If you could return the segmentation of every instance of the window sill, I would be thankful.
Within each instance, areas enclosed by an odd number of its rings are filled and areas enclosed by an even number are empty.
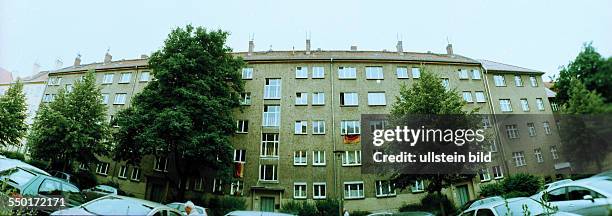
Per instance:
[[[497,180],[505,178],[502,176],[500,177],[495,177],[494,180]]]
[[[482,183],[491,181],[491,179],[486,179],[484,180],[479,181]]]
[[[279,98],[264,98],[264,100],[281,100],[280,96]]]
[[[130,84],[130,82],[118,82],[118,84]]]
[[[397,79],[411,79],[408,77],[397,77]]]
[[[248,132],[234,132],[237,134],[248,134]]]
[[[322,167],[326,166],[326,164],[314,164],[311,166]]]
[[[312,106],[324,106],[326,104],[312,104]]]
[[[136,182],[140,182],[140,179],[131,179],[130,181]]]
[[[239,104],[242,106],[251,106],[251,104]]]
[[[368,106],[373,107],[383,107],[388,105],[385,104],[379,104],[371,105],[373,104],[368,104]]]
[[[297,166],[307,166],[307,162],[306,164],[295,164],[295,163],[292,165]]]
[[[384,78],[366,78],[366,80],[374,80],[372,81],[380,80],[384,80]]]
[[[424,190],[414,190],[410,192],[414,193],[423,193],[426,191]]]
[[[304,200],[308,198],[306,197],[295,197],[294,195],[293,199],[302,200]]]
[[[358,78],[337,78],[340,80],[355,80]]]
[[[295,106],[308,106],[308,104],[295,104]]]
[[[363,197],[346,197],[343,199],[348,200],[352,200],[365,199],[365,196],[361,196]]]
[[[306,133],[294,133],[294,135],[309,135]]]
[[[313,197],[313,199],[318,200],[322,200],[327,198],[324,196],[322,197]]]
[[[340,105],[340,107],[357,107],[360,105]]]
[[[343,167],[354,167],[361,166],[361,164],[342,164]]]
[[[325,133],[314,133],[311,135],[325,135]]]
[[[324,77],[312,77],[312,79],[324,79]]]
[[[119,179],[127,180],[127,177],[118,176]]]
[[[263,183],[279,183],[279,181],[277,180],[264,180],[260,179],[259,181]]]
[[[398,196],[395,194],[387,194],[385,195],[376,195],[376,198],[390,198]]]

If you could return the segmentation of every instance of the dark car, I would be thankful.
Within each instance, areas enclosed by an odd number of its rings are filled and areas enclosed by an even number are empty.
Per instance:
[[[67,208],[82,204],[85,200],[84,195],[80,192],[79,188],[72,184],[61,179],[55,177],[44,175],[18,167],[17,167],[0,172],[0,183],[9,186],[5,189],[12,190],[11,196],[18,198],[31,198],[47,198],[49,198],[44,200],[55,200],[53,201],[64,200],[61,202],[56,202],[53,204],[45,206],[46,207],[37,206],[36,210],[46,213],[49,213],[58,209]]]

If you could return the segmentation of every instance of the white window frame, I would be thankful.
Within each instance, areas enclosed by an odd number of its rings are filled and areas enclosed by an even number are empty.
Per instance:
[[[464,101],[466,101],[468,103],[473,103],[474,101],[472,96],[472,92],[470,91],[463,91],[462,94]]]
[[[262,133],[262,137],[260,153],[260,157],[279,157],[278,150],[280,142],[279,139],[279,134],[277,133]],[[270,153],[267,151],[269,150],[273,151]],[[269,141],[268,138],[272,138]]]
[[[316,67],[312,67],[312,78],[315,79],[324,79],[325,75],[325,68],[320,66],[314,66]]]
[[[396,75],[398,79],[409,79],[408,68],[406,67],[397,67],[396,70]]]
[[[521,103],[521,107],[524,112],[526,112],[530,111],[529,103],[527,99],[526,98],[522,98],[520,99]]]
[[[253,73],[254,69],[252,68],[243,68],[242,71],[242,79],[253,79]]]
[[[498,150],[497,143],[495,142],[498,142],[494,139],[490,146],[490,151],[493,152],[497,152]]]
[[[505,79],[504,75],[495,75],[493,76],[494,80],[494,83],[496,87],[505,87],[506,85]]]
[[[384,79],[384,75],[383,68],[382,66],[366,66],[365,69],[366,75],[366,79],[371,80],[380,80]]]
[[[235,162],[239,162],[244,163],[246,162],[246,150],[244,149],[234,149],[233,161]]]
[[[118,173],[118,178],[125,179],[127,178],[127,166],[125,165],[121,165],[123,166],[120,166]]]
[[[484,103],[486,102],[486,98],[484,92],[482,91],[476,91],[475,94],[476,102],[479,103]]]
[[[341,92],[340,95],[340,105],[343,106],[358,106],[359,102],[358,92]]]
[[[538,110],[540,111],[544,111],[545,109],[545,107],[544,102],[542,98],[536,98],[536,102]]]
[[[243,92],[245,93],[241,93],[240,98],[241,96],[240,100],[240,104],[243,105],[251,105],[252,101],[251,103],[251,92]]]
[[[345,199],[358,199],[365,198],[365,192],[364,185],[363,181],[356,181],[352,182],[344,182],[343,186],[344,196]],[[354,197],[353,194],[350,192],[354,190],[356,191],[356,195]],[[348,192],[347,189],[347,185],[348,187]]]
[[[277,172],[278,170],[276,165],[266,164],[262,164],[260,165],[259,166],[259,181],[268,182],[277,182],[278,180],[278,174]],[[266,170],[271,168],[272,170],[272,176],[269,176],[272,179],[266,179],[268,176],[265,176]]]
[[[544,121],[543,123],[543,127],[546,135],[548,135],[552,134],[552,132],[550,127],[550,123],[548,121]]]
[[[298,151],[294,151],[293,164],[293,165],[298,166],[306,166],[308,163],[307,151],[300,150]]]
[[[140,181],[140,171],[139,167],[133,167],[130,178],[133,181]]]
[[[551,146],[550,149],[553,160],[555,160],[559,159],[558,151],[556,146]]]
[[[141,82],[146,82],[150,81],[150,72],[148,71],[145,71],[141,72],[139,80]]]
[[[530,82],[532,87],[538,87],[538,82],[535,76],[530,76]]]
[[[249,121],[247,120],[237,120],[236,123],[236,133],[244,134],[248,133],[249,125]]]
[[[542,153],[540,148],[536,148],[535,150],[534,148],[534,155],[536,159],[537,162],[539,163],[543,163],[544,161]]]
[[[493,178],[495,179],[499,179],[504,178],[503,170],[502,170],[501,166],[497,165],[498,166],[492,166],[493,174]]]
[[[362,164],[361,151],[359,150],[355,150],[353,151],[345,151],[343,155],[342,156],[342,166],[359,166]],[[350,157],[348,156],[350,155],[354,156],[355,161],[349,161]]]
[[[168,162],[168,158],[166,157],[155,157],[154,163],[153,170],[163,172],[168,172],[167,168]],[[162,160],[164,161],[163,166],[162,168]]]
[[[518,151],[520,152],[513,152],[513,156],[512,157],[515,163],[515,166],[518,167],[526,166],[526,163],[524,153],[523,151]]]
[[[325,103],[325,93],[323,92],[313,92],[312,97],[312,105],[324,105]]]
[[[264,110],[263,115],[262,126],[265,127],[279,127],[280,125],[280,115],[281,109],[280,105],[264,105]]]
[[[481,79],[481,75],[480,70],[476,69],[473,69],[471,70],[472,74],[472,79],[475,80],[479,80]]]
[[[512,124],[510,125],[506,125],[506,131],[508,139],[518,139],[520,135],[519,132],[518,126],[516,124]]]
[[[412,77],[413,79],[417,79],[420,78],[421,74],[420,68],[418,67],[412,67],[411,70]]]
[[[282,91],[281,93],[282,80],[279,78],[268,78],[264,81],[266,82],[264,86],[264,99],[281,99]]]
[[[414,193],[424,192],[425,190],[424,180],[417,180],[413,182],[415,183],[411,185],[411,192]]]
[[[338,67],[338,75],[339,79],[356,79],[357,72],[355,67]]]
[[[393,183],[389,180],[376,180],[375,183],[376,193],[376,197],[387,197],[394,196],[397,194],[396,191],[395,184]],[[384,192],[383,187],[386,186],[387,186],[388,192],[386,193]],[[384,184],[385,182],[386,184],[386,185]]]
[[[127,93],[116,93],[115,96],[113,103],[115,105],[125,105],[126,103],[127,97]]]
[[[99,162],[96,167],[96,173],[102,175],[108,175],[108,173],[109,163],[103,162]]]
[[[480,170],[479,175],[481,182],[483,182],[490,181],[491,179],[491,175],[488,169],[486,168],[484,168]]]
[[[203,179],[204,178],[200,177],[195,180],[194,181],[194,190],[197,191],[202,191],[203,185]]]
[[[512,112],[512,108],[511,101],[510,99],[499,99],[500,109],[503,112]]]
[[[441,81],[442,85],[447,91],[450,90],[450,79],[448,78],[441,78]]]
[[[299,120],[295,122],[294,129],[294,134],[301,135],[303,135],[307,134],[308,129],[308,122],[305,120]]]
[[[326,183],[324,182],[313,182],[313,199],[326,199],[326,193],[327,195],[326,188]],[[321,195],[322,194],[324,195]]]
[[[108,104],[109,102],[110,95],[107,93],[102,93],[101,95],[102,99],[101,97],[102,101],[100,102],[103,104]]]
[[[368,92],[368,105],[371,106],[386,106],[386,96],[385,92]]]
[[[326,158],[325,151],[322,151],[318,150],[316,151],[312,151],[313,156],[312,161],[312,165],[315,166],[325,166],[326,164]]]
[[[112,84],[114,80],[114,73],[106,73],[103,75],[103,79],[102,84]]]
[[[308,105],[308,93],[306,92],[296,92],[295,103],[296,106],[304,105]]]
[[[361,129],[360,126],[360,121],[358,120],[342,120],[341,123],[341,135],[351,135],[360,134]],[[351,129],[353,130],[348,130]]]
[[[524,83],[521,76],[519,75],[515,75],[514,78],[514,82],[516,87],[523,87],[524,85]]]
[[[306,199],[307,197],[307,183],[305,182],[294,182],[293,192],[294,190],[293,197],[295,199]]]
[[[324,134],[326,133],[325,128],[325,121],[323,120],[314,120],[316,121],[312,121],[312,133],[315,134]]]
[[[238,180],[236,181],[231,183],[230,193],[231,195],[235,195],[242,196],[243,194],[244,188],[244,184],[242,180]]]
[[[295,69],[295,78],[298,79],[307,79],[308,77],[308,67],[304,66],[297,66]]]
[[[537,132],[535,126],[535,124],[530,122],[531,123],[527,123],[528,133],[528,134],[530,137],[534,137],[537,136]]]
[[[469,78],[469,74],[467,70],[468,69],[459,69],[458,72],[458,76],[460,80],[470,79]]]
[[[120,74],[120,79],[118,83],[123,84],[130,83],[132,75],[132,72],[124,72]]]

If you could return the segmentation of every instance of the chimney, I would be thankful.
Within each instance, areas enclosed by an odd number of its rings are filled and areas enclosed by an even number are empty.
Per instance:
[[[397,53],[398,51],[399,55],[403,55],[404,54],[403,51],[403,47],[402,42],[403,41],[399,40],[398,39],[396,47],[397,49]]]
[[[75,67],[80,66],[81,60],[81,56],[79,53],[75,59],[74,64]]]
[[[248,55],[251,56],[254,50],[254,41],[251,39],[249,42]]]
[[[350,48],[351,51],[357,51],[357,46],[356,45],[352,45]]]
[[[448,56],[449,55],[453,55],[453,51],[452,44],[449,43],[446,48]]]
[[[53,69],[57,70],[61,68],[62,68],[63,64],[63,63],[59,58],[57,60],[56,58],[55,64],[55,68]]]
[[[110,55],[108,51],[107,51],[105,55],[104,61],[105,65],[106,63],[110,63],[112,60],[112,55]]]

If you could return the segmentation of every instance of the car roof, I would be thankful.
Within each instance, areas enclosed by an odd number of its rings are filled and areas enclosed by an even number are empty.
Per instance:
[[[283,213],[269,212],[251,211],[233,211],[227,214],[227,215],[246,216],[260,216],[258,215],[265,216],[292,216],[294,215],[290,214]]]
[[[503,205],[507,202],[506,201],[509,203],[526,199],[530,199],[531,198],[522,197],[518,197],[516,198],[512,198],[501,200],[499,200],[487,203],[482,204],[465,210],[464,212],[466,211],[470,211],[479,209],[488,208],[494,208],[498,206]]]
[[[82,205],[87,205],[88,203],[107,198],[112,197],[128,201],[137,202],[143,204],[152,208],[164,207],[168,207],[163,204],[147,200],[140,199],[136,198],[118,195],[114,195],[110,194],[112,195],[107,195],[93,200],[87,203],[86,203]]]
[[[49,176],[51,175],[48,172],[26,163],[20,160],[3,157],[4,158],[0,158],[1,163],[0,164],[0,171],[7,170],[16,167],[35,172],[38,174],[41,174]]]

